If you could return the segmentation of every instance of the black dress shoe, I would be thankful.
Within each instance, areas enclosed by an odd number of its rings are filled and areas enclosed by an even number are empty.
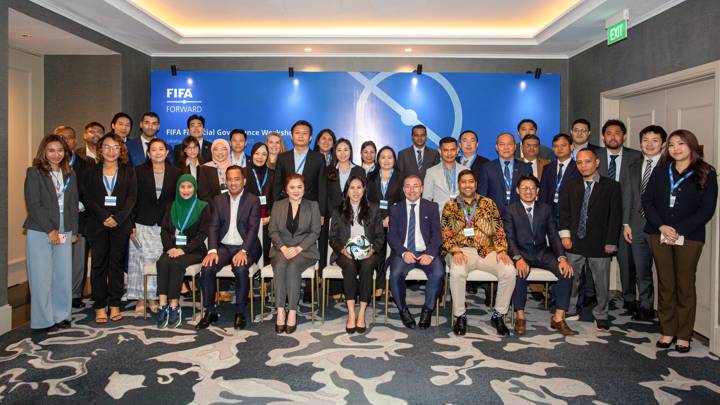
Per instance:
[[[56,325],[52,325],[52,326],[45,328],[35,328],[31,329],[31,330],[33,334],[42,334],[52,332],[54,332],[58,330],[58,326]]]
[[[357,334],[362,334],[366,332],[367,328],[367,326],[363,327],[356,326],[358,327],[355,328],[355,332],[359,333]]]
[[[656,347],[659,348],[663,349],[667,349],[673,344],[676,342],[676,338],[674,336],[673,339],[669,342],[665,342],[659,341],[661,340],[656,341]]]
[[[419,319],[418,326],[423,329],[427,329],[431,324],[432,314],[432,310],[428,309],[427,308],[423,306]]]
[[[72,301],[72,307],[77,309],[82,308],[85,306],[81,298],[73,298]]]
[[[350,334],[354,334],[356,332],[357,328],[358,327],[355,327],[351,328],[346,326],[346,333]]]
[[[286,328],[285,324],[280,325],[276,324],[275,325],[275,330],[277,334],[281,334],[281,333],[285,332],[285,328]]]
[[[54,325],[59,329],[66,329],[71,327],[72,326],[70,321],[68,320],[64,320],[60,322]]]
[[[648,322],[653,321],[655,317],[655,313],[654,310],[645,308],[640,308],[635,315],[633,315],[631,319],[637,321],[643,321]]]
[[[465,315],[463,315],[456,318],[455,323],[453,330],[454,334],[461,336],[465,335],[467,330],[467,319]]]
[[[689,343],[688,344],[687,346],[683,346],[678,344],[675,345],[675,350],[679,353],[687,353],[690,351],[691,347]]]
[[[510,335],[510,331],[509,330],[505,324],[503,317],[504,316],[499,316],[495,317],[491,317],[491,324],[495,327],[497,332],[499,335],[504,336]]]
[[[246,325],[246,318],[244,313],[236,313],[235,315],[234,324],[234,328],[237,329],[244,329]]]
[[[407,328],[411,329],[415,329],[416,325],[416,323],[413,317],[408,308],[406,308],[401,311],[400,310],[400,315],[402,322]]]
[[[286,325],[285,327],[285,331],[287,334],[291,334],[295,332],[297,328],[297,324],[295,325]]]
[[[213,322],[217,322],[218,320],[218,315],[216,312],[212,311],[207,311],[203,317],[198,323],[195,328],[199,330],[205,329],[210,326]]]

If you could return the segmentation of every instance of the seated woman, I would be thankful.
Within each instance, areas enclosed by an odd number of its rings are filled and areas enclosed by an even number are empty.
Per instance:
[[[297,322],[297,305],[300,297],[301,275],[303,271],[317,262],[319,258],[319,253],[317,243],[320,233],[320,212],[318,202],[303,199],[304,191],[304,179],[302,175],[293,173],[285,178],[285,188],[288,198],[276,201],[273,206],[269,228],[270,236],[273,245],[270,251],[270,257],[274,275],[277,313],[276,322],[276,332],[281,333],[285,331],[289,334],[296,330]],[[286,299],[289,311],[286,319],[285,308]]]
[[[201,262],[207,252],[204,240],[206,239],[211,218],[211,211],[207,203],[197,198],[197,184],[195,178],[189,174],[183,174],[178,178],[175,197],[170,208],[166,211],[161,224],[161,238],[164,252],[157,261],[157,287],[160,309],[158,313],[157,324],[160,328],[167,327],[174,328],[180,326],[182,319],[182,314],[179,305],[179,296],[186,267]]]
[[[344,200],[341,210],[336,210],[331,219],[329,235],[329,243],[334,251],[331,261],[335,261],[342,270],[344,292],[348,309],[348,320],[346,324],[346,331],[350,334],[355,332],[364,333],[366,329],[365,312],[372,293],[372,278],[378,256],[375,252],[380,252],[385,240],[385,234],[378,206],[369,204],[365,195],[365,181],[360,177],[350,177],[347,196]],[[354,258],[345,248],[349,240],[358,236],[364,236],[372,244],[368,257]],[[358,294],[360,298],[360,307],[358,317],[355,316],[355,301]]]

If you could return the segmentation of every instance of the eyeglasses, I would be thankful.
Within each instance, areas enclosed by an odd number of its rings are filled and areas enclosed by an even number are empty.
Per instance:
[[[120,149],[120,146],[118,145],[103,145],[102,148],[105,151],[116,151]]]
[[[538,188],[535,186],[520,186],[522,187],[518,187],[520,191],[534,191]]]

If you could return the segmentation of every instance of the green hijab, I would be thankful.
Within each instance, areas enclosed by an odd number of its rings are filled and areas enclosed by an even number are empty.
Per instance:
[[[176,186],[176,196],[171,207],[171,218],[173,224],[179,231],[189,214],[187,222],[183,231],[191,227],[199,218],[207,204],[207,203],[197,198],[197,183],[195,178],[189,174],[184,174],[179,177]],[[186,199],[182,198],[180,194],[180,185],[184,182],[190,182],[194,187],[192,198]],[[194,201],[195,203],[193,208]]]

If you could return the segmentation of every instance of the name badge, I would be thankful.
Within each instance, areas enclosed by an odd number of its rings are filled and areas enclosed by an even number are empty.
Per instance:
[[[451,193],[450,195],[450,199],[454,199],[453,200],[457,198],[458,194],[456,193]]]
[[[676,200],[676,196],[674,195],[670,195],[669,203],[669,207],[672,208],[675,206]]]
[[[464,236],[467,237],[474,237],[475,235],[475,233],[474,228],[464,228],[463,231]]]
[[[58,198],[59,213],[62,214],[64,213],[64,198]]]
[[[512,192],[508,190],[504,193],[506,194],[506,198],[508,198],[509,200],[511,193]]]
[[[267,204],[267,198],[268,197],[260,195],[262,196],[259,196],[260,205],[264,206],[265,205]]]
[[[559,194],[556,192],[554,195],[553,203],[554,201],[554,203],[558,203],[559,201]]]
[[[109,207],[113,207],[117,206],[117,196],[105,196],[104,205],[104,206]]]
[[[386,200],[380,200],[379,204],[379,208],[382,209],[388,209],[388,201]]]
[[[176,238],[176,246],[186,246],[187,244],[187,236],[185,235],[177,235]]]

